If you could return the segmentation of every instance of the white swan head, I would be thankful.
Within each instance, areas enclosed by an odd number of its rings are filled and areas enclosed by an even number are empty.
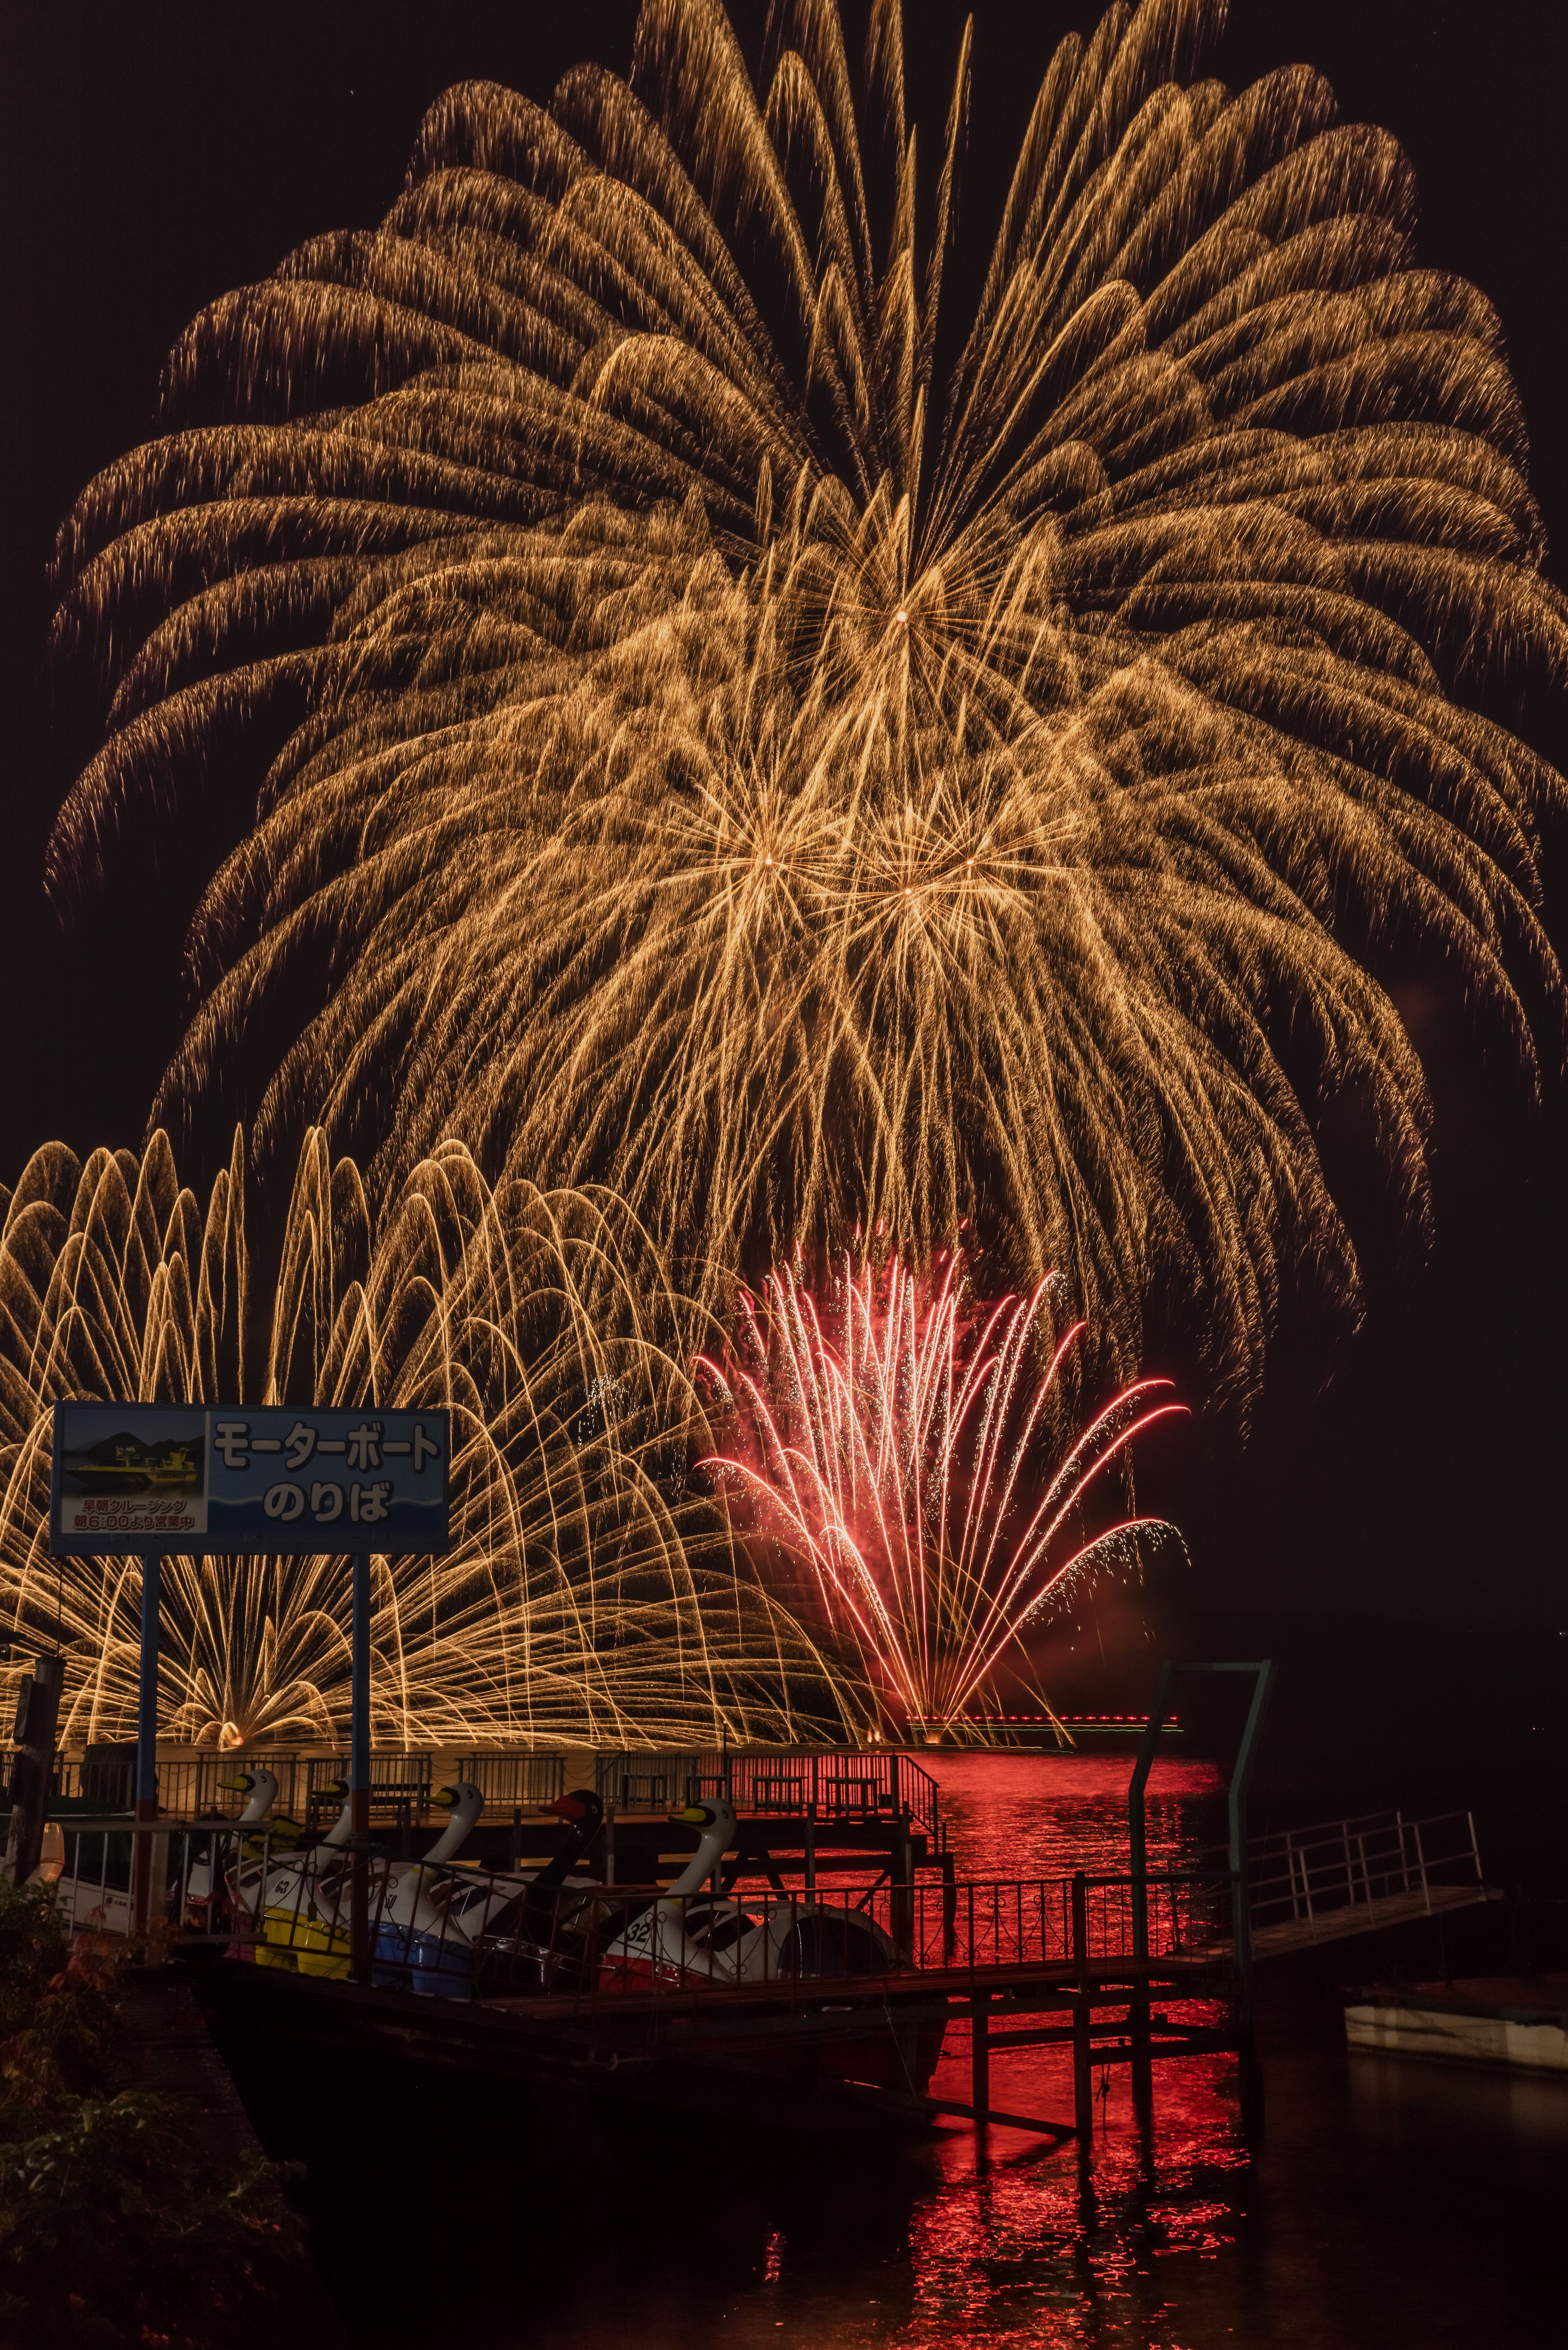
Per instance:
[[[458,1851],[483,1808],[483,1797],[479,1788],[470,1783],[459,1782],[435,1791],[431,1799],[432,1806],[450,1810],[451,1817],[445,1829],[424,1857],[426,1864],[448,1860]]]
[[[251,1825],[263,1820],[271,1810],[278,1793],[278,1783],[275,1775],[265,1768],[259,1768],[254,1772],[242,1772],[234,1778],[217,1783],[222,1790],[244,1794],[247,1800],[236,1821],[237,1825]]]
[[[325,1783],[319,1792],[326,1796],[340,1795],[344,1798],[342,1809],[337,1821],[322,1841],[327,1846],[340,1847],[347,1845],[351,1832],[351,1801],[347,1782],[335,1779]]]
[[[669,1887],[665,1898],[679,1898],[695,1892],[710,1877],[734,1838],[738,1823],[732,1805],[722,1796],[693,1803],[670,1816],[672,1822],[699,1829],[698,1846],[686,1868]]]

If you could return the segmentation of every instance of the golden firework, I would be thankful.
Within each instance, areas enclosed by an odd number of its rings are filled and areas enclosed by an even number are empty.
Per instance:
[[[923,1253],[977,1215],[1023,1285],[1063,1264],[1115,1369],[1137,1365],[1148,1299],[1186,1301],[1220,1385],[1249,1391],[1291,1267],[1353,1313],[1358,1269],[1314,1139],[1320,1109],[1345,1093],[1409,1222],[1425,1226],[1429,1105],[1419,1063],[1375,968],[1412,948],[1446,965],[1534,1080],[1533,1011],[1560,1018],[1562,980],[1539,920],[1538,817],[1561,779],[1480,706],[1499,675],[1568,655],[1563,602],[1543,578],[1521,417],[1490,305],[1464,282],[1413,265],[1411,172],[1386,133],[1341,122],[1321,77],[1292,67],[1237,94],[1195,75],[1222,0],[1146,0],[1054,53],[950,372],[936,366],[969,88],[969,35],[934,151],[906,120],[899,10],[876,0],[859,63],[828,0],[780,0],[756,84],[715,0],[647,0],[628,82],[584,66],[544,106],[486,83],[451,89],[425,118],[402,194],[379,230],[318,237],[196,319],[171,357],[161,394],[167,434],[97,479],[62,533],[59,644],[101,682],[109,736],[57,820],[54,887],[104,864],[130,807],[205,789],[239,751],[266,768],[257,806],[197,912],[190,947],[200,1006],[163,1084],[161,1118],[214,1103],[261,1034],[293,1039],[254,1078],[275,1142],[316,1119],[363,1153],[380,1200],[449,1132],[490,1170],[612,1183],[701,1296],[850,1211],[886,1219]]]
[[[5,1206],[0,1274],[0,1626],[47,1646],[58,1613],[68,1645],[63,1742],[127,1736],[136,1724],[140,1561],[115,1556],[56,1561],[47,1553],[51,1405],[55,1399],[449,1407],[453,1416],[451,1553],[372,1560],[373,1731],[379,1744],[707,1742],[721,1735],[784,1741],[842,1721],[811,1641],[736,1561],[713,1506],[688,1483],[687,1462],[707,1427],[680,1360],[689,1322],[634,1220],[606,1195],[486,1185],[462,1146],[444,1146],[414,1171],[375,1237],[359,1174],[309,1135],[266,1280],[253,1275],[240,1141],[203,1208],[178,1181],[168,1140],[158,1133],[141,1160],[100,1149],[81,1166],[59,1145],[36,1154]],[[200,1743],[331,1740],[347,1725],[349,1665],[346,1563],[340,1556],[171,1556],[163,1570],[162,1734]]]

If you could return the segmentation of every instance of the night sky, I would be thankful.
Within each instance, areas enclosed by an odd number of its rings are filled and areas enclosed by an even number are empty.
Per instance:
[[[200,809],[158,844],[133,839],[110,889],[61,919],[42,897],[43,843],[57,804],[94,742],[47,671],[47,563],[54,529],[93,472],[151,432],[158,370],[176,334],[204,303],[269,269],[307,234],[376,221],[393,200],[421,111],[453,79],[493,78],[545,99],[561,70],[589,54],[625,69],[636,9],[603,0],[407,9],[346,0],[268,0],[268,5],[36,6],[6,12],[7,187],[3,677],[6,848],[0,868],[0,1180],[45,1141],[140,1143],[149,1099],[182,1027],[182,942],[197,889],[229,840]],[[1295,1620],[1316,1662],[1348,1647],[1441,1663],[1449,1703],[1472,1673],[1561,1671],[1568,1648],[1561,1503],[1568,1090],[1554,1072],[1537,1116],[1516,1071],[1485,1049],[1439,974],[1417,974],[1398,999],[1435,1088],[1438,1243],[1425,1266],[1397,1243],[1383,1201],[1345,1189],[1368,1283],[1366,1327],[1348,1341],[1291,1316],[1250,1443],[1206,1421],[1163,1439],[1139,1478],[1138,1502],[1179,1519],[1192,1564],[1160,1575],[1149,1602],[1157,1626]],[[1532,433],[1532,470],[1560,582],[1568,577],[1568,355],[1563,288],[1568,213],[1555,10],[1509,0],[1480,5],[1233,0],[1231,26],[1213,70],[1233,85],[1299,58],[1327,73],[1345,117],[1384,123],[1404,141],[1422,188],[1419,257],[1479,282],[1499,308]],[[971,124],[959,248],[971,271],[987,244],[1030,104],[1055,37],[1096,21],[1095,5],[1003,8],[978,0]],[[934,134],[943,114],[963,11],[911,0],[911,113]],[[1561,953],[1568,945],[1568,823],[1549,845],[1547,916]],[[1523,728],[1562,765],[1568,758],[1563,712],[1527,710]],[[1501,1634],[1515,1664],[1487,1662]]]

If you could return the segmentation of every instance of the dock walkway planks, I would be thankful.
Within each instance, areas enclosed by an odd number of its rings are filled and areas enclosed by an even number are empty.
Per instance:
[[[1313,1914],[1253,1929],[1252,1945],[1255,1960],[1282,1956],[1320,1944],[1374,1932],[1503,1898],[1501,1888],[1474,1883],[1453,1886],[1431,1886],[1319,1909]]]

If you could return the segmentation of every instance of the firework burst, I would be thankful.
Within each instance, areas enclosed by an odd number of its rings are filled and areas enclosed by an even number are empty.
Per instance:
[[[823,1670],[800,1627],[738,1566],[710,1501],[691,1490],[685,1469],[701,1414],[679,1359],[689,1328],[637,1225],[613,1200],[509,1183],[493,1194],[462,1149],[448,1147],[419,1168],[375,1237],[357,1169],[307,1139],[270,1279],[253,1276],[240,1144],[202,1211],[159,1134],[140,1160],[99,1150],[81,1167],[59,1146],[36,1155],[5,1207],[0,1285],[0,1623],[26,1645],[51,1645],[57,1619],[68,1642],[64,1740],[126,1736],[136,1723],[140,1562],[117,1556],[56,1561],[47,1555],[51,1404],[57,1398],[451,1408],[454,1430],[449,1555],[372,1559],[373,1731],[382,1745],[707,1742],[721,1733],[785,1740],[839,1719]],[[171,1556],[163,1566],[162,1734],[200,1743],[332,1740],[347,1724],[349,1665],[346,1572],[340,1556]]]
[[[1470,286],[1413,264],[1413,178],[1392,138],[1338,120],[1331,90],[1303,66],[1234,93],[1197,75],[1221,0],[1147,0],[1058,48],[1039,94],[971,317],[953,320],[951,239],[971,74],[967,31],[942,135],[916,151],[898,6],[875,0],[858,64],[832,5],[775,5],[757,83],[715,0],[647,0],[628,82],[585,66],[543,106],[488,83],[451,89],[425,119],[402,193],[378,230],[320,236],[195,320],[167,364],[161,437],[95,481],[61,534],[59,652],[100,689],[108,739],[58,817],[50,868],[58,890],[112,863],[127,823],[250,775],[190,941],[199,1010],[166,1078],[159,1116],[261,1113],[277,1149],[315,1118],[361,1156],[384,1202],[443,1134],[461,1135],[490,1173],[612,1183],[708,1302],[855,1198],[927,1253],[970,1214],[986,1221],[1021,1287],[1062,1263],[1117,1376],[1137,1367],[1150,1295],[1192,1315],[1218,1384],[1246,1395],[1293,1268],[1354,1315],[1359,1273],[1314,1139],[1319,1113],[1342,1093],[1405,1216],[1425,1228],[1429,1103],[1417,1055],[1374,970],[1407,952],[1441,965],[1534,1083],[1533,1015],[1556,1037],[1562,979],[1539,919],[1538,820],[1561,779],[1482,710],[1499,680],[1568,663],[1497,317]]]
[[[1080,1322],[1052,1337],[1050,1278],[1026,1297],[971,1303],[962,1256],[948,1253],[924,1282],[891,1258],[881,1275],[844,1263],[829,1292],[828,1329],[809,1287],[787,1267],[769,1277],[761,1311],[743,1295],[742,1341],[736,1358],[701,1362],[739,1442],[699,1464],[733,1496],[753,1535],[783,1545],[809,1586],[820,1617],[896,1727],[947,1731],[1012,1653],[1023,1662],[1026,1630],[1094,1568],[1137,1559],[1139,1535],[1171,1532],[1158,1522],[1128,1518],[1085,1538],[1085,1512],[1107,1472],[1144,1430],[1181,1409],[1163,1379],[1142,1379],[1114,1397],[1082,1430],[1065,1433],[1059,1372],[1084,1330]]]

